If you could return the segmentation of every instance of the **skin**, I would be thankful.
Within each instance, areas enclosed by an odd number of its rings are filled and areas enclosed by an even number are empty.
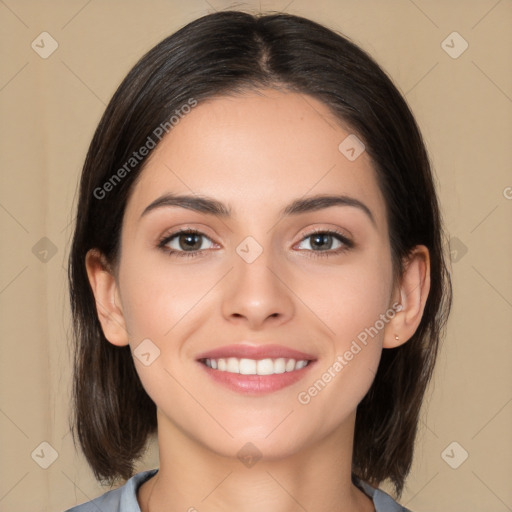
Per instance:
[[[95,249],[87,254],[86,265],[106,338],[116,346],[130,345],[133,351],[147,337],[161,352],[149,367],[134,358],[143,385],[157,407],[160,472],[140,487],[138,497],[142,512],[197,509],[202,512],[227,510],[289,512],[301,508],[317,512],[340,510],[348,512],[375,510],[370,499],[351,483],[350,476],[356,407],[371,386],[383,350],[406,343],[419,325],[430,286],[429,257],[427,248],[417,245],[399,282],[393,284],[390,246],[384,198],[380,192],[372,163],[366,152],[351,162],[337,147],[352,132],[338,123],[323,103],[304,95],[267,89],[212,99],[194,108],[158,145],[136,183],[126,207],[122,228],[120,261],[113,271]],[[276,392],[258,396],[242,395],[213,382],[195,359],[203,351],[243,341],[255,344],[275,343],[313,354],[317,360],[305,379]],[[299,403],[297,394],[308,389],[350,346],[352,341],[398,301],[404,308],[306,405]],[[175,206],[157,207],[141,217],[146,207],[165,192],[213,197],[231,209],[231,216],[223,218]],[[284,217],[279,212],[297,198],[334,194],[356,197],[372,211],[374,224],[360,207],[335,206]],[[180,228],[194,228],[205,234],[200,256],[179,258],[157,247],[160,239]],[[341,244],[334,239],[332,249],[312,250],[311,230],[337,230],[355,244],[342,253],[334,253]],[[235,249],[249,235],[264,251],[250,264],[240,257]],[[250,468],[241,463],[236,454],[248,441],[254,444],[263,457]],[[171,245],[179,249],[179,237]]]

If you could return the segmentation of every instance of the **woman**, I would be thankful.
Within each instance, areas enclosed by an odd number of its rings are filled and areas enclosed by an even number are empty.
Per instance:
[[[309,20],[286,14],[253,16],[242,12],[220,12],[197,19],[157,45],[131,70],[111,100],[93,138],[82,173],[77,220],[70,258],[70,289],[76,336],[74,395],[76,436],[98,480],[130,479],[125,485],[72,511],[254,510],[365,511],[406,510],[377,486],[389,478],[399,498],[410,468],[421,402],[433,370],[438,345],[451,305],[451,287],[443,253],[443,230],[432,174],[419,130],[403,98],[374,60],[347,39]],[[157,434],[160,459],[159,469],[132,474],[151,434]]]

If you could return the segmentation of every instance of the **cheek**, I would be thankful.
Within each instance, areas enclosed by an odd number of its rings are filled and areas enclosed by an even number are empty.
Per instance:
[[[382,351],[382,343],[385,327],[395,312],[389,308],[392,279],[390,259],[369,256],[367,260],[360,259],[351,264],[341,268],[322,284],[327,287],[323,294],[310,294],[312,307],[330,331],[331,346],[329,355],[324,359],[312,378],[297,396],[297,400],[310,416],[324,418],[324,428],[328,430],[334,428],[344,420],[349,412],[355,410],[370,388],[377,371]]]
[[[329,275],[321,279],[315,286],[316,292],[308,297],[312,308],[328,329],[328,338],[331,340],[326,364],[317,370],[320,380],[317,387],[327,384],[330,389],[319,402],[329,403],[328,395],[333,394],[332,400],[340,406],[340,410],[347,410],[342,404],[347,400],[346,406],[356,406],[366,393],[374,379],[380,360],[385,329],[395,312],[390,309],[389,302],[392,290],[392,268],[390,254],[382,244],[378,250],[362,252],[341,265]]]
[[[333,347],[337,353],[343,352],[349,348],[351,340],[359,338],[364,340],[364,334],[371,330],[373,339],[381,340],[385,325],[380,319],[380,315],[385,314],[388,309],[392,290],[392,271],[390,255],[386,256],[385,247],[381,247],[381,251],[361,253],[353,257],[337,267],[333,267],[330,273],[317,277],[313,282],[308,275],[308,282],[304,282],[301,288],[303,297],[307,297],[308,304],[330,331],[330,337],[333,341]],[[377,324],[378,334],[372,329]]]
[[[123,312],[130,336],[131,342],[136,343],[141,339],[146,338],[161,340],[167,337],[175,327],[191,313],[199,304],[201,300],[214,285],[218,278],[214,270],[207,272],[192,272],[185,266],[173,264],[164,257],[153,259],[150,263],[143,265],[138,264],[144,259],[134,258],[130,261],[128,254],[120,271],[120,279],[123,284],[122,292]],[[137,260],[137,264],[132,263]]]

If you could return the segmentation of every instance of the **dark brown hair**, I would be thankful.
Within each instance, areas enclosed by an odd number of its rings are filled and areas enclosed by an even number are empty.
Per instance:
[[[114,267],[117,262],[121,227],[127,198],[148,156],[126,166],[132,156],[151,139],[157,143],[155,128],[169,125],[169,119],[190,102],[267,87],[307,94],[321,101],[363,141],[374,165],[386,203],[394,276],[399,279],[403,271],[403,263],[414,246],[424,244],[430,251],[431,285],[422,320],[414,336],[400,347],[384,350],[374,382],[357,409],[352,473],[375,486],[389,478],[399,497],[411,465],[421,403],[434,366],[440,340],[450,310],[452,294],[450,278],[443,253],[444,233],[432,174],[422,137],[408,106],[391,81],[371,57],[346,38],[310,20],[287,14],[254,15],[230,11],[211,14],[191,22],[150,50],[127,75],[109,103],[91,142],[81,177],[76,225],[69,260],[70,295],[75,332],[74,403],[73,432],[97,478],[109,481],[132,476],[135,461],[141,457],[149,436],[156,431],[156,408],[139,381],[129,347],[116,347],[106,340],[97,316],[94,297],[86,274],[85,259],[88,249],[97,248]]]

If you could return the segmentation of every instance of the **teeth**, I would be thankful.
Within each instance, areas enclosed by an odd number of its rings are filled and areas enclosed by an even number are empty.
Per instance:
[[[285,367],[286,372],[289,372],[294,370],[295,369],[295,365],[296,363],[294,359],[289,359],[286,364]]]
[[[284,373],[286,368],[286,360],[283,358],[279,358],[274,361],[274,373],[279,374]]]
[[[256,374],[257,372],[257,362],[256,360],[246,359],[241,359],[239,362],[239,372],[240,374],[249,375]],[[212,360],[213,363],[216,360]]]
[[[239,361],[235,358],[228,358],[227,363],[226,371],[232,373],[240,373],[239,366]]]
[[[233,373],[239,373],[245,375],[265,375],[280,374],[302,369],[308,365],[309,361],[305,360],[286,359],[284,358],[255,360],[245,358],[237,359],[239,358],[229,357],[231,358],[205,359],[204,362],[208,367],[221,371]]]

